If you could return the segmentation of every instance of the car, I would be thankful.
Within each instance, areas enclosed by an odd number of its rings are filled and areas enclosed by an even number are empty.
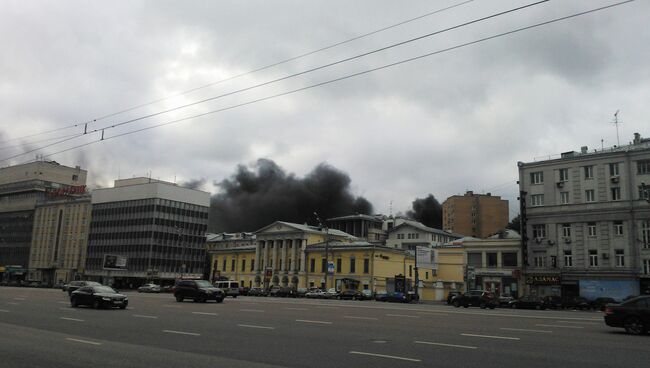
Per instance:
[[[547,309],[543,299],[539,297],[531,295],[525,295],[518,299],[509,302],[509,307],[516,309],[536,309],[540,310]]]
[[[362,300],[363,296],[361,292],[357,290],[352,289],[348,289],[338,294],[336,298],[340,300]]]
[[[286,287],[272,286],[269,292],[269,296],[282,297],[296,297],[296,293],[294,289],[290,287]]]
[[[388,301],[388,292],[384,291],[379,291],[375,293],[374,299],[377,301],[385,302]]]
[[[408,303],[411,301],[409,297],[408,293],[400,292],[388,292],[386,296],[384,301],[391,302]]]
[[[572,297],[567,297],[563,298],[563,302],[562,304],[564,309],[573,309],[588,310],[592,307],[591,306],[590,302],[585,298],[583,297],[576,296]]]
[[[296,297],[305,297],[305,295],[308,291],[308,289],[306,288],[297,288],[296,291]]]
[[[365,290],[361,290],[361,300],[371,300],[373,299],[373,295],[372,291],[368,289],[363,289]]]
[[[617,302],[614,298],[608,297],[599,297],[592,301],[591,302],[591,307],[592,309],[597,310],[604,311],[606,307],[607,304],[616,304]]]
[[[146,284],[138,288],[137,291],[141,293],[160,293],[162,289],[161,289],[160,285],[155,285],[157,284],[149,283],[151,284]]]
[[[456,307],[462,306],[466,308],[470,306],[477,306],[483,309],[487,308],[494,309],[498,303],[495,295],[491,292],[480,290],[472,290],[465,293],[454,298],[452,304]]]
[[[326,292],[325,290],[323,297],[327,299],[335,299],[339,295],[339,291],[338,291],[334,288],[329,288]]]
[[[307,298],[316,299],[321,299],[325,298],[325,292],[319,289],[313,289],[309,291],[305,294],[306,299]]]
[[[628,334],[638,335],[647,333],[650,328],[650,296],[640,296],[623,302],[619,304],[611,304],[606,306],[604,318],[606,325],[612,327],[623,327]]]
[[[502,294],[497,297],[497,300],[500,307],[508,307],[510,303],[511,302],[515,300],[516,299],[509,294]]]
[[[453,300],[456,296],[461,295],[462,293],[458,291],[450,291],[448,294],[446,301],[446,304],[451,305]]]
[[[543,296],[543,301],[547,309],[562,309],[563,307],[563,300],[560,296],[554,295]]]
[[[75,308],[81,305],[91,306],[96,309],[105,308],[112,308],[116,307],[122,309],[126,309],[128,302],[128,298],[124,295],[117,292],[112,287],[101,285],[92,285],[88,286],[83,286],[72,292],[70,298],[71,307]]]
[[[174,291],[174,285],[165,285],[161,287],[161,292],[166,293],[173,293]]]
[[[250,289],[249,287],[240,287],[239,290],[239,295],[246,296],[247,296]]]
[[[69,296],[71,296],[73,292],[82,287],[87,286],[102,286],[100,283],[91,281],[86,281],[74,280],[76,281],[72,281],[65,287],[64,291],[68,292]]]
[[[182,302],[186,299],[191,299],[197,302],[205,302],[208,300],[214,300],[218,303],[222,303],[225,297],[225,293],[220,289],[215,287],[207,280],[177,280],[175,287],[174,296],[177,302]]]
[[[264,289],[260,287],[252,287],[248,292],[248,296],[267,296],[268,294],[265,289]]]

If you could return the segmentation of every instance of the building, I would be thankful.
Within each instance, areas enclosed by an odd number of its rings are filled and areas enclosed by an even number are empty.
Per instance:
[[[89,230],[91,218],[91,199],[89,195],[83,194],[76,197],[72,196],[68,198],[37,205],[35,212],[29,261],[28,280],[37,281],[47,285],[52,285],[58,282],[68,282],[79,278],[84,271]]]
[[[591,299],[601,296],[613,297],[619,299],[650,289],[650,192],[644,185],[650,184],[650,139],[644,139],[637,133],[630,145],[590,151],[585,145],[579,152],[566,152],[557,157],[525,163],[518,162],[524,250],[527,288],[538,295],[555,294],[570,295],[581,295]]]
[[[445,200],[442,206],[443,212],[443,229],[449,232],[461,234],[478,238],[485,238],[498,232],[506,228],[509,221],[509,208],[507,200],[503,200],[498,196],[492,196],[491,193],[483,194],[475,194],[471,191],[467,191],[464,195],[455,195],[450,197]]]
[[[0,168],[0,278],[6,281],[13,280],[25,280],[27,276],[36,207],[51,200],[56,200],[69,194],[85,192],[86,177],[87,173],[78,166],[73,168],[61,165],[54,161],[37,161],[31,163]]]
[[[326,220],[327,224],[330,229],[336,229],[352,235],[361,240],[380,244],[385,242],[387,234],[385,227],[386,218],[382,215],[374,215],[356,214],[353,215],[338,217]]]
[[[116,180],[113,188],[95,189],[92,194],[92,221],[89,238],[85,274],[88,278],[121,287],[135,287],[150,279],[167,284],[177,277],[203,277],[205,265],[207,260],[205,246],[210,194],[202,191],[184,188],[171,183],[145,178]]]
[[[394,220],[394,224],[388,232],[386,243],[387,247],[395,248],[412,251],[416,251],[416,247],[425,247],[432,248],[452,241],[463,237],[461,235],[451,233],[438,229],[428,227],[419,222],[407,219],[398,218]]]

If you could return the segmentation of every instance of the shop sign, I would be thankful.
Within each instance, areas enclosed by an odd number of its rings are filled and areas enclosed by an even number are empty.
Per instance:
[[[526,284],[541,285],[561,285],[561,279],[559,275],[527,275],[526,278]]]

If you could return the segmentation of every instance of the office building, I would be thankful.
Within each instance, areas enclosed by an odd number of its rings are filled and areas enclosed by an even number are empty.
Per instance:
[[[509,209],[507,200],[503,200],[498,196],[492,196],[491,193],[483,194],[476,194],[471,191],[467,191],[464,195],[455,195],[446,199],[442,205],[443,213],[443,229],[446,231],[478,238],[485,238],[498,232],[506,228],[509,221]]]

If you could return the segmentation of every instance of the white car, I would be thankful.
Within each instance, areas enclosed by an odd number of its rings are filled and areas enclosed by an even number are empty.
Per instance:
[[[155,293],[159,293],[161,292],[161,288],[160,285],[155,285],[157,284],[149,283],[151,284],[146,284],[138,288],[138,292]]]

